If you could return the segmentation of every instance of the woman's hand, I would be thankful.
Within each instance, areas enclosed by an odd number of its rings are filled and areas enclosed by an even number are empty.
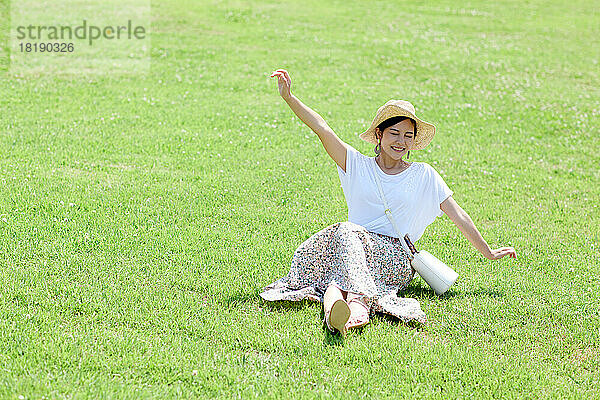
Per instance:
[[[291,79],[287,71],[283,69],[279,69],[272,73],[271,77],[278,77],[278,88],[281,96],[285,101],[291,97]]]
[[[490,249],[490,255],[486,256],[488,259],[493,260],[497,260],[502,258],[507,255],[512,258],[517,258],[516,252],[514,248],[512,247],[501,247],[503,248],[496,249],[494,250]]]

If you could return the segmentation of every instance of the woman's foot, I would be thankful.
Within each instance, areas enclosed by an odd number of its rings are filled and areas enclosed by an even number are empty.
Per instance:
[[[350,315],[350,310],[345,298],[347,294],[334,284],[330,284],[324,294],[323,306],[324,308],[324,321],[327,327],[331,332],[335,332],[336,329],[344,336],[346,332],[345,325]]]
[[[346,329],[358,328],[366,325],[369,321],[369,308],[363,299],[356,297],[349,300],[348,305],[350,309],[350,317],[347,322],[345,326]]]

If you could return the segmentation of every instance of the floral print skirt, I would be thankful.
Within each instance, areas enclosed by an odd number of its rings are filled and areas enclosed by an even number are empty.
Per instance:
[[[283,300],[298,301],[306,299],[322,302],[325,291],[330,284],[334,284],[342,290],[362,295],[372,312],[379,312],[392,315],[404,322],[426,323],[426,316],[415,299],[397,297],[398,291],[407,287],[415,273],[410,264],[409,256],[399,239],[368,231],[362,226],[349,222],[340,222],[327,227],[309,238],[297,248],[293,256],[290,270],[287,276],[283,277],[264,288],[260,296],[267,301],[276,301]]]

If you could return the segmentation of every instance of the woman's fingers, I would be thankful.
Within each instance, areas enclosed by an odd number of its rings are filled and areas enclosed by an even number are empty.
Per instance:
[[[289,83],[286,79],[283,73],[279,72],[275,72],[270,76],[273,77],[277,77],[280,79],[278,80],[282,80],[286,83],[289,84]]]
[[[291,77],[290,77],[288,72],[284,69],[277,69],[276,71],[272,73],[271,77],[278,76],[282,77],[285,82],[290,86],[291,86]]]
[[[285,79],[287,84],[289,85],[287,86],[291,86],[291,78],[286,70],[282,70]]]
[[[287,75],[287,72],[284,70],[277,70],[278,73],[288,85],[290,84],[290,81],[286,75]]]
[[[277,69],[279,70],[274,71],[271,76],[271,77],[281,74],[287,73],[288,72],[282,69]]]
[[[271,74],[271,77],[278,77],[278,87],[280,95],[285,99],[289,98],[291,94],[291,79],[288,74],[286,70],[282,69],[278,69]]]
[[[517,258],[516,255],[516,251],[511,247],[505,247],[494,250],[494,258],[496,259],[500,259],[507,255],[512,258]]]
[[[512,247],[506,247],[505,249],[504,247],[506,254],[513,258],[516,258],[516,252],[514,248]]]

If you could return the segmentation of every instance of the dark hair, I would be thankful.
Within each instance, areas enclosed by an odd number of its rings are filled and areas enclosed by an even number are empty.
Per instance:
[[[403,116],[396,116],[383,121],[376,127],[382,132],[387,128],[398,123],[408,119],[412,121],[414,128],[414,137],[416,137],[417,133],[416,127],[416,123],[412,118]]]

